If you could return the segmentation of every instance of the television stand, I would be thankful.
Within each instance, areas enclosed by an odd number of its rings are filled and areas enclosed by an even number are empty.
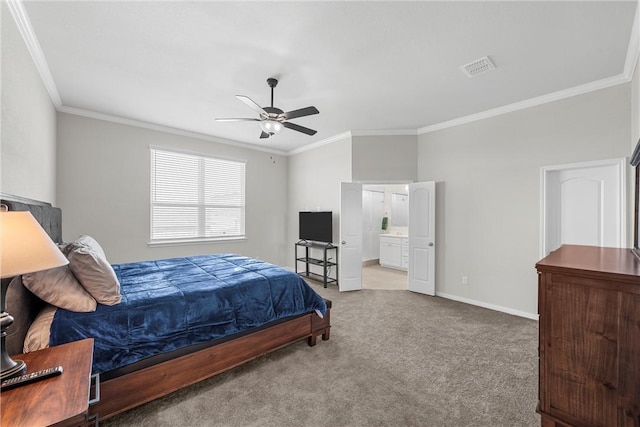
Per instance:
[[[312,242],[304,240],[299,240],[295,245],[295,273],[322,282],[325,289],[329,283],[334,283],[338,284],[338,247],[330,243],[326,243]],[[323,258],[315,258],[310,255],[310,249],[321,249],[323,253]],[[322,266],[322,274],[320,274],[310,271],[310,265]],[[298,263],[304,263],[304,271],[298,271]],[[298,251],[299,248],[304,248],[304,256],[300,257]],[[331,268],[335,266],[335,271],[332,275]],[[334,251],[332,259],[330,251]]]

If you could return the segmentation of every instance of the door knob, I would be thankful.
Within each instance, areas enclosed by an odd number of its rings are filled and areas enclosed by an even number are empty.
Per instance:
[[[435,245],[434,244],[433,242],[429,242],[428,245],[429,246],[431,247]]]
[[[341,244],[345,245],[347,242],[343,240],[341,243]]]

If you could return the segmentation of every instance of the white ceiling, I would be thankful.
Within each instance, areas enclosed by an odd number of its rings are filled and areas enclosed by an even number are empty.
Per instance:
[[[446,122],[555,93],[578,93],[584,88],[602,87],[621,82],[638,53],[632,30],[637,1],[463,2],[380,1],[376,2],[294,2],[74,1],[12,1],[28,18],[61,101],[60,111],[89,112],[140,121],[286,152],[348,132],[416,134]],[[217,117],[257,117],[254,112],[234,96],[246,95],[264,107],[271,103],[267,77],[279,78],[274,105],[286,111],[314,105],[321,113],[291,121],[319,131],[312,137],[287,129],[270,139],[259,139],[260,129],[256,122],[224,123],[213,121]],[[459,67],[487,55],[498,68],[480,76],[468,78]]]

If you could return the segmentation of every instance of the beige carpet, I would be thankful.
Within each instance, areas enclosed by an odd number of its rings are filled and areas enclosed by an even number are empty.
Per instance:
[[[309,282],[322,296],[333,300],[331,339],[311,348],[302,340],[245,365],[104,422],[103,427],[125,426],[431,426],[539,426],[539,417],[535,412],[537,400],[537,322],[444,299],[400,291],[365,290],[340,294],[334,286],[324,290],[318,282]]]

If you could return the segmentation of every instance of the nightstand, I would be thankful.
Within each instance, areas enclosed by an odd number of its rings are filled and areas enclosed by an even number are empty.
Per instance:
[[[27,373],[57,366],[63,366],[63,374],[5,391],[0,393],[1,425],[5,427],[21,426],[30,427],[55,425],[60,426],[75,426],[87,424],[93,353],[93,339],[86,339],[69,343],[30,353],[15,356],[16,359],[24,360],[27,365]]]

